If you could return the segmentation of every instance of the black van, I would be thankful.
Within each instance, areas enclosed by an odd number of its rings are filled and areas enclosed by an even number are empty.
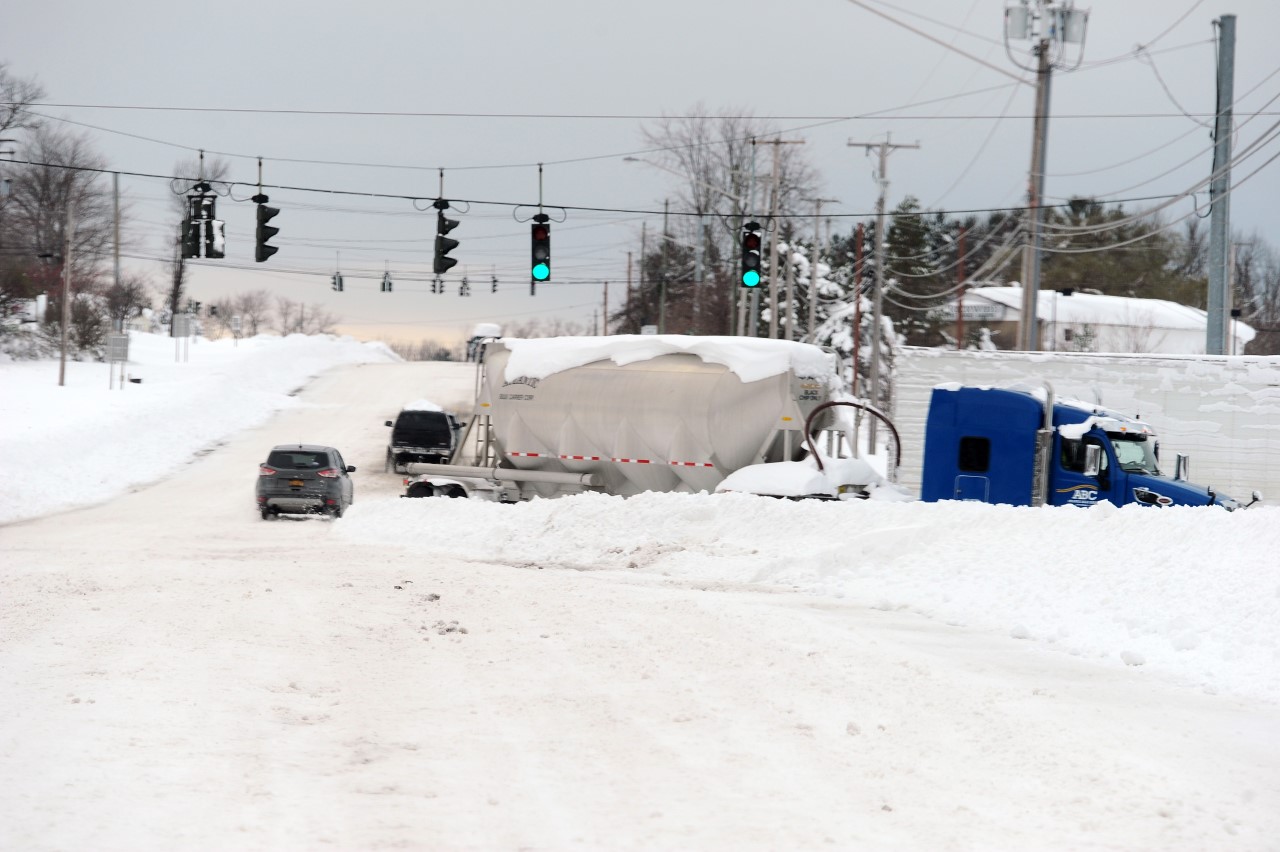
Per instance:
[[[405,466],[410,463],[446,463],[450,460],[462,425],[450,412],[419,408],[406,408],[400,412],[395,421],[388,420],[384,424],[392,429],[386,453],[385,472],[407,473]]]

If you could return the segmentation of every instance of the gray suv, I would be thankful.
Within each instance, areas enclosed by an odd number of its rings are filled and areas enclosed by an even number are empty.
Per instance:
[[[257,505],[264,520],[283,513],[298,514],[326,514],[338,519],[353,502],[353,485],[349,474],[357,468],[346,465],[337,449],[320,445],[291,444],[276,446],[271,450],[265,463],[260,465],[256,489]]]

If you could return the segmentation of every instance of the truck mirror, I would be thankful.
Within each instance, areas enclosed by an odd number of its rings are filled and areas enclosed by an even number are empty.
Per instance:
[[[1254,490],[1251,494],[1252,499],[1250,503],[1245,507],[1247,508],[1263,500],[1262,493],[1258,490]]]
[[[1189,455],[1179,453],[1176,456],[1174,478],[1176,480],[1187,480],[1189,477]]]
[[[388,420],[386,421],[385,422],[385,426],[390,427],[394,426],[393,425],[393,421],[389,420]]]
[[[1100,473],[1101,465],[1102,447],[1096,444],[1090,444],[1085,447],[1084,475],[1096,477]]]

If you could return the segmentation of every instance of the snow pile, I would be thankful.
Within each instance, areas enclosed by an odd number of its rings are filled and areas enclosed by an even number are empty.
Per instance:
[[[789,501],[743,495],[644,494],[626,499],[589,494],[514,505],[441,498],[373,501],[354,506],[334,534],[353,542],[382,543],[394,539],[430,558],[439,555],[487,562],[644,572],[701,581],[778,584],[816,595],[839,597],[876,609],[910,611],[957,626],[994,631],[1034,642],[1037,649],[1054,650],[1119,666],[1145,662],[1146,670],[1205,690],[1280,701],[1280,571],[1273,554],[1280,552],[1280,509],[1267,507],[1234,512],[1196,508],[1092,507],[1019,508],[956,502],[931,504],[887,501]]]
[[[58,363],[45,361],[6,363],[0,373],[0,523],[34,517],[71,507],[101,501],[175,471],[204,450],[231,435],[265,421],[273,412],[295,405],[294,394],[312,377],[337,364],[400,360],[386,345],[329,336],[261,336],[245,339],[201,340],[194,345],[147,333],[132,333],[126,375],[141,381],[110,389],[110,370],[106,363],[68,362],[65,386],[58,386]]]

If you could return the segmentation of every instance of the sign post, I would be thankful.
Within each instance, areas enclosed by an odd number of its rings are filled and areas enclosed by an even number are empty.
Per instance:
[[[115,370],[116,363],[120,363],[120,389],[124,389],[125,381],[125,364],[128,358],[129,335],[125,334],[112,334],[108,336],[107,345],[107,358],[109,366],[109,389],[114,388]]]

